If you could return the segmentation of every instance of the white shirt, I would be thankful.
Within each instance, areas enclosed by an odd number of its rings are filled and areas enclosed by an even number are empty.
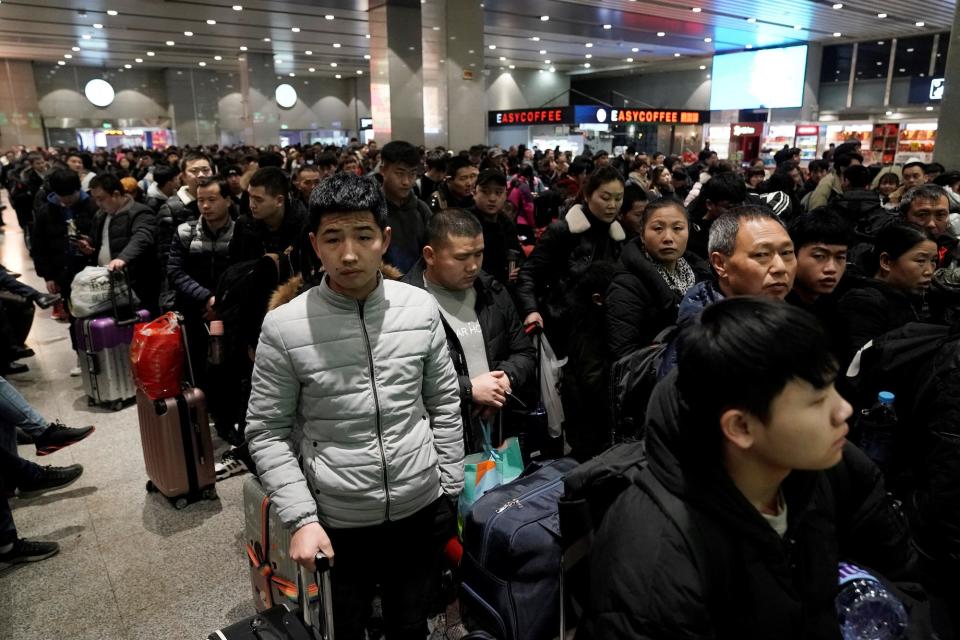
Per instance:
[[[110,223],[112,219],[112,215],[107,214],[104,218],[104,223],[101,246],[98,256],[98,265],[102,267],[108,266],[111,260],[109,231]]]

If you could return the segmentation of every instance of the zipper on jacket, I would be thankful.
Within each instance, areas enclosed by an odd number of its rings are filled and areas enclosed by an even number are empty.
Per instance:
[[[387,462],[385,457],[382,430],[380,404],[376,387],[374,363],[371,344],[365,323],[364,314],[364,304],[361,300],[357,302],[360,322],[366,348],[376,415],[376,425],[378,440],[378,446],[382,462],[383,484],[386,500],[386,510],[385,519],[390,520],[390,498],[387,474]]]

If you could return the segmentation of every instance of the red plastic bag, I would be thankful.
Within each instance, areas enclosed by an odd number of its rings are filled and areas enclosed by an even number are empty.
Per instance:
[[[137,386],[152,400],[159,400],[175,396],[180,392],[183,373],[184,353],[181,337],[181,330],[175,314],[167,313],[153,321],[136,325],[130,350],[131,370]]]

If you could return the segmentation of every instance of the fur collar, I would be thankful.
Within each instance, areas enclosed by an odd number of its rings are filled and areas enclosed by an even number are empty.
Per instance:
[[[271,311],[290,301],[305,290],[304,286],[305,282],[302,275],[295,275],[279,286],[273,293],[270,298],[268,305],[268,311]],[[397,268],[392,265],[385,263],[381,263],[381,270],[382,276],[386,279],[399,281],[403,275]]]
[[[592,225],[583,210],[582,205],[578,204],[572,207],[567,213],[565,217],[569,230],[573,234],[580,234],[586,232]],[[625,233],[619,221],[614,220],[609,227],[609,236],[616,241],[624,241],[626,238]]]

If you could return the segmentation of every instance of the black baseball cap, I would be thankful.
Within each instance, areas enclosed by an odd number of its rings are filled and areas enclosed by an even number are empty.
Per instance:
[[[507,184],[505,175],[500,171],[496,169],[486,169],[479,174],[476,185],[479,187],[489,183],[494,183],[505,188]]]
[[[235,165],[232,165],[227,168],[225,172],[225,176],[239,176],[243,174],[241,168]]]

